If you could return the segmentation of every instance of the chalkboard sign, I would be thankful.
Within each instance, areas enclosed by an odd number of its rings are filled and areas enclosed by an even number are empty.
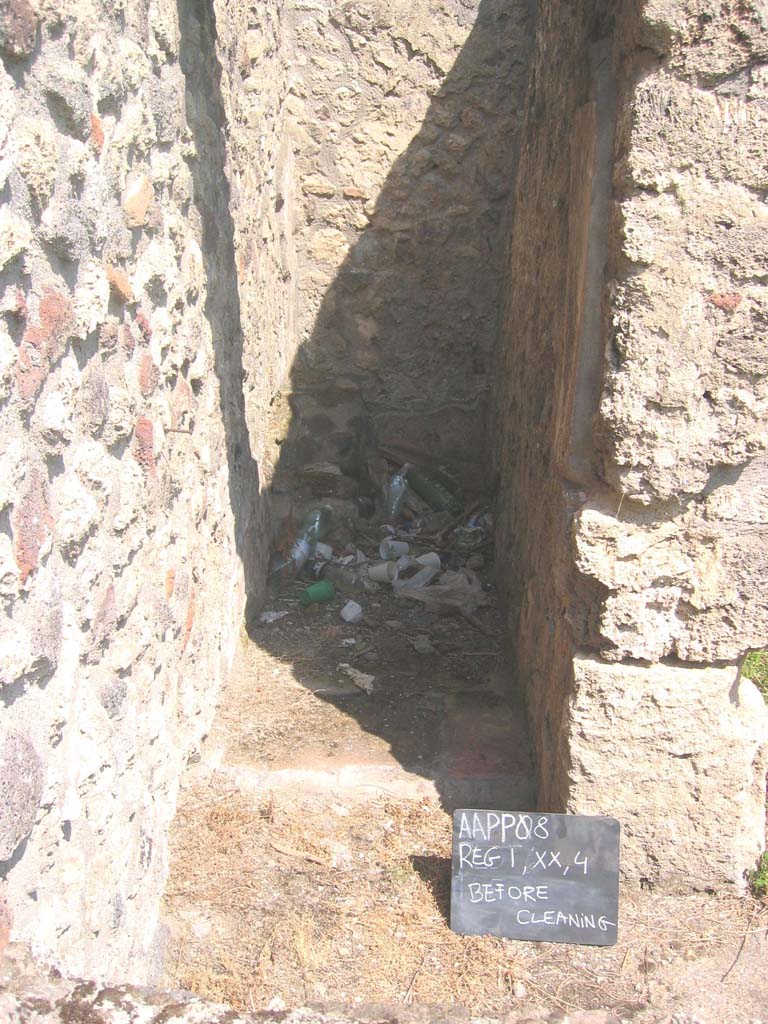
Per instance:
[[[616,944],[618,919],[619,821],[607,817],[460,809],[454,812],[452,864],[451,929],[462,934],[489,934],[524,940],[562,942],[595,945]]]

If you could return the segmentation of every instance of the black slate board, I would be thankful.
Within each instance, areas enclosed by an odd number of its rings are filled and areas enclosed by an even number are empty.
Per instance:
[[[500,935],[515,939],[599,945],[615,945],[618,931],[619,821],[608,817],[461,809],[454,812],[451,907],[451,929],[459,933]]]

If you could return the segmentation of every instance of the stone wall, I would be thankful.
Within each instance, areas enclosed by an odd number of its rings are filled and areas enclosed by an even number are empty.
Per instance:
[[[504,577],[521,678],[527,690],[539,760],[542,805],[618,816],[624,824],[623,870],[631,877],[672,884],[740,884],[763,846],[768,715],[752,684],[737,677],[744,652],[764,645],[768,630],[766,535],[768,516],[766,407],[768,380],[765,343],[765,280],[768,27],[759,4],[660,1],[618,7],[614,26],[595,8],[579,25],[569,4],[543,3],[514,222],[501,408],[502,542],[515,546]],[[592,159],[595,173],[581,174]]]
[[[502,287],[503,256],[530,42],[528,4],[518,0],[292,0],[285,5],[290,84],[286,122],[296,183],[293,215],[297,263],[296,354],[289,381],[274,403],[278,490],[296,490],[296,468],[328,459],[353,474],[370,443],[411,444],[424,458],[447,459],[466,479],[478,483],[486,445],[488,396]]]
[[[81,0],[76,4],[6,0],[0,7],[0,190],[0,430],[2,434],[0,569],[4,615],[0,645],[0,868],[17,935],[74,969],[140,980],[153,973],[159,900],[166,874],[166,839],[182,767],[209,726],[237,641],[246,587],[260,574],[264,549],[251,541],[264,518],[243,415],[242,352],[233,239],[223,167],[221,79],[207,4],[166,0]]]
[[[219,0],[214,5],[218,64],[221,81],[221,160],[226,156],[229,203],[239,289],[242,342],[242,383],[252,452],[259,466],[261,488],[266,489],[272,483],[275,433],[272,408],[288,378],[298,345],[296,315],[298,278],[296,252],[297,209],[296,150],[288,124],[292,94],[290,41],[286,23],[286,4],[279,0],[254,0],[250,3]]]

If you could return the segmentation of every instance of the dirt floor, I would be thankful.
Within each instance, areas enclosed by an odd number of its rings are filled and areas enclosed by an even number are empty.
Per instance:
[[[493,604],[478,612],[485,633],[463,619],[441,619],[383,589],[365,597],[366,621],[352,627],[338,617],[343,601],[304,610],[298,604],[299,583],[271,596],[266,608],[289,613],[243,637],[238,664],[211,735],[185,779],[174,831],[165,918],[171,934],[166,983],[247,1009],[323,1003],[462,1006],[478,1017],[518,1010],[608,1008],[639,1021],[654,1021],[673,1011],[694,1015],[680,1021],[768,1022],[768,906],[746,898],[648,893],[626,887],[621,894],[619,943],[605,949],[455,935],[449,927],[451,812],[457,806],[535,807],[522,714],[501,688],[505,659],[499,647],[500,617]],[[343,663],[374,677],[371,694],[354,685]]]

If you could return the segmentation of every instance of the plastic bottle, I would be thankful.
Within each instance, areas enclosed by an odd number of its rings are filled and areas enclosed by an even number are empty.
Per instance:
[[[286,577],[296,577],[300,574],[307,562],[314,552],[316,543],[324,538],[330,530],[332,519],[332,510],[327,506],[320,506],[310,511],[305,517],[300,532],[295,541],[287,558],[274,564],[271,574]]]
[[[332,511],[330,507],[326,506],[319,506],[308,513],[304,520],[301,536],[307,540],[314,546],[315,542],[324,540],[330,530],[332,519]]]
[[[386,519],[390,522],[395,522],[401,513],[408,484],[405,474],[409,471],[409,467],[406,463],[399,472],[391,477],[387,485],[385,498],[386,508]]]
[[[434,509],[438,511],[449,511],[456,514],[461,511],[461,503],[450,492],[445,486],[420,467],[411,467],[409,471],[408,482],[416,494],[424,500]]]
[[[352,597],[362,595],[379,590],[375,582],[369,579],[366,572],[362,569],[333,563],[326,563],[319,567],[320,575],[323,580],[328,580],[341,592]]]

